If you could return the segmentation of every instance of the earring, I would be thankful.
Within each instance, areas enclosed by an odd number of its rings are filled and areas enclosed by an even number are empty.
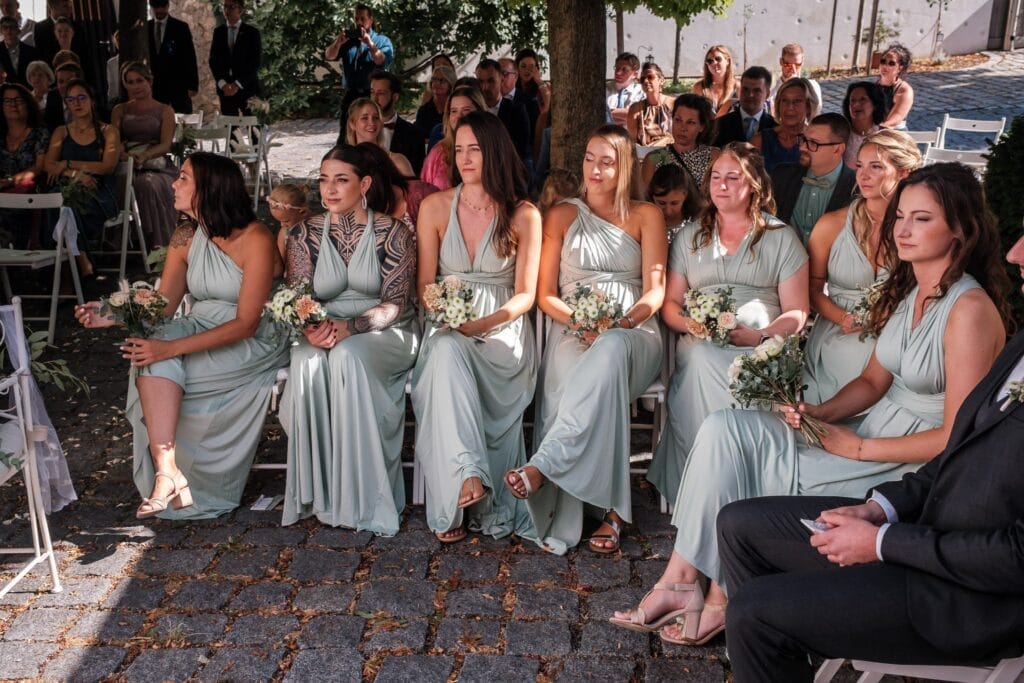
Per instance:
[[[321,199],[321,206],[326,210],[329,208],[324,199]]]
[[[361,206],[363,210],[367,210],[367,199],[365,194],[361,194]]]

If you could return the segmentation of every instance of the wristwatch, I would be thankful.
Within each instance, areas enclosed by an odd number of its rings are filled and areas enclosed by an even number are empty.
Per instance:
[[[758,342],[758,346],[759,345],[771,338],[769,335],[766,335],[762,334]]]

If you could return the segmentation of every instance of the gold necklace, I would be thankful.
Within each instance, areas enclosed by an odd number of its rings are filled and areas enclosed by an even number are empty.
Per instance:
[[[484,213],[493,209],[494,205],[493,200],[490,200],[485,206],[481,207],[475,205],[470,202],[463,193],[460,192],[459,197],[460,201],[466,205],[470,209],[479,213]]]

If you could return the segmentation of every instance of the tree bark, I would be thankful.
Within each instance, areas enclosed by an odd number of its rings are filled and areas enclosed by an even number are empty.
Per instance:
[[[119,19],[118,23],[119,39],[119,64],[125,64],[131,61],[141,61],[148,64],[149,56],[148,34],[146,28],[148,0],[119,0]]]
[[[681,23],[677,20],[675,24],[674,50],[672,79],[673,85],[678,85],[681,45]]]
[[[605,122],[606,17],[604,3],[591,0],[548,0],[547,12],[549,31],[548,53],[551,59],[552,100],[551,117],[551,166],[579,173],[588,135],[592,129]]]
[[[621,54],[625,51],[624,42],[624,13],[621,8],[617,8],[615,16],[616,32],[616,55]]]

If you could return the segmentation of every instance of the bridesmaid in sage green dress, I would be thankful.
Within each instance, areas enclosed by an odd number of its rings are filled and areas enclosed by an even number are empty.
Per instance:
[[[443,543],[456,542],[466,537],[466,529],[499,538],[514,532],[523,537],[535,536],[525,505],[500,484],[503,473],[526,462],[522,417],[534,394],[537,363],[532,326],[526,316],[534,304],[541,240],[541,214],[522,196],[523,172],[509,135],[498,117],[485,112],[472,112],[461,119],[455,133],[454,174],[461,185],[426,198],[420,213],[417,245],[419,253],[418,286],[422,302],[425,286],[452,275],[473,289],[473,319],[454,329],[430,324],[414,371],[412,400],[417,419],[416,451],[425,479],[427,524]]]
[[[196,299],[189,315],[162,323],[150,339],[128,338],[122,348],[124,357],[132,362],[126,413],[134,431],[134,480],[141,494],[150,493],[137,510],[137,518],[156,516],[168,519],[212,518],[238,506],[262,430],[267,407],[278,369],[287,363],[287,336],[262,313],[274,278],[283,270],[272,234],[254,215],[241,172],[235,162],[213,154],[195,153],[185,163],[174,185],[175,207],[197,223],[180,225],[171,238],[159,292],[169,300],[164,314],[172,316],[187,291]],[[75,309],[79,322],[88,327],[114,326],[114,320],[99,315],[100,302],[90,302]]]
[[[880,256],[891,275],[869,317],[872,330],[882,327],[873,356],[864,371],[825,404],[782,407],[782,415],[752,410],[721,410],[711,415],[700,428],[688,460],[672,521],[678,528],[675,547],[662,577],[637,610],[616,614],[613,623],[637,630],[655,630],[671,614],[681,622],[664,627],[660,634],[665,641],[702,644],[724,629],[726,598],[718,556],[715,521],[721,506],[745,498],[774,495],[861,496],[873,486],[913,471],[943,450],[960,404],[988,370],[1004,344],[1008,311],[1004,298],[1010,284],[999,260],[999,238],[995,220],[986,208],[980,185],[970,170],[958,164],[939,164],[914,171],[898,187],[881,229]],[[803,413],[823,421],[827,429],[820,448],[809,446],[795,430]],[[856,431],[836,424],[871,407]],[[705,599],[697,581],[701,573],[711,581]]]
[[[331,149],[320,163],[320,193],[327,212],[294,226],[287,242],[287,280],[292,284],[311,282],[315,298],[323,303],[329,318],[303,331],[304,338],[292,348],[290,369],[280,412],[282,425],[288,436],[286,485],[282,523],[288,525],[313,514],[323,523],[390,536],[397,533],[405,496],[400,457],[404,428],[406,375],[415,362],[418,338],[411,298],[416,252],[408,225],[383,213],[382,205],[394,192],[384,179],[372,180],[369,158],[355,146],[344,145]]]
[[[755,346],[765,336],[793,334],[803,328],[808,310],[808,273],[806,252],[796,232],[769,214],[774,211],[769,181],[758,154],[744,142],[725,146],[709,174],[709,204],[699,220],[685,224],[673,242],[662,322],[681,333],[676,345],[676,366],[667,397],[668,419],[647,477],[667,500],[674,500],[693,439],[705,418],[714,411],[733,405],[726,372],[735,357]],[[708,293],[730,286],[736,305],[738,327],[730,333],[730,344],[724,347],[689,334],[694,323],[685,310],[685,294],[690,287]]]
[[[601,126],[589,138],[583,164],[583,200],[570,200],[551,209],[545,218],[538,292],[540,309],[552,320],[543,359],[535,425],[535,453],[525,467],[507,473],[506,483],[518,497],[527,498],[540,546],[561,555],[580,541],[585,503],[605,512],[604,523],[590,539],[589,549],[603,554],[617,551],[621,527],[632,520],[629,468],[629,406],[659,373],[662,357],[661,335],[654,316],[662,304],[666,232],[661,212],[651,204],[633,201],[629,191],[637,173],[633,142],[619,126]],[[577,284],[589,285],[621,303],[624,313],[615,327],[600,334],[586,331],[581,339],[567,333],[571,311],[561,298],[572,293]]]
[[[857,164],[857,175],[860,198],[847,207],[824,215],[815,226],[808,241],[810,260],[810,304],[818,315],[809,333],[805,349],[806,367],[804,400],[817,404],[828,400],[863,371],[874,348],[874,339],[861,337],[862,329],[852,311],[861,299],[865,288],[887,275],[877,262],[877,251],[881,221],[898,182],[921,165],[921,156],[917,146],[907,134],[897,131],[886,130],[868,136],[863,143]]]

